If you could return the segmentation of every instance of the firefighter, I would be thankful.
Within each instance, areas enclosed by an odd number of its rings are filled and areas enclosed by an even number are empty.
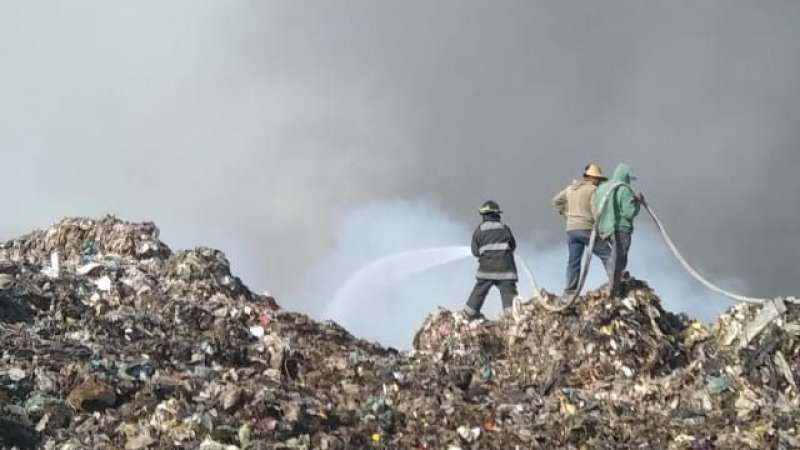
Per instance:
[[[492,286],[496,286],[500,292],[504,309],[510,308],[514,299],[518,293],[516,285],[518,278],[514,255],[516,247],[515,239],[510,228],[501,222],[501,211],[497,202],[491,200],[484,202],[479,211],[482,221],[474,233],[471,246],[472,253],[478,259],[479,265],[476,276],[476,283],[464,310],[464,315],[469,319],[482,319],[481,309],[485,300],[486,295]]]

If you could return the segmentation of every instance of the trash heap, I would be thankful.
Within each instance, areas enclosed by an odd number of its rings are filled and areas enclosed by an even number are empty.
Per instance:
[[[624,299],[609,299],[604,289],[590,292],[567,311],[555,314],[531,303],[488,324],[465,320],[462,315],[441,309],[430,315],[414,339],[415,352],[458,364],[473,360],[473,373],[480,373],[487,364],[504,384],[493,389],[495,395],[519,386],[526,395],[520,405],[528,416],[525,426],[514,428],[520,438],[527,437],[543,448],[622,448],[723,449],[800,448],[800,393],[796,384],[800,377],[800,306],[795,298],[774,300],[764,305],[735,305],[710,327],[663,310],[656,294],[642,281],[630,280]]]
[[[664,374],[686,364],[687,357],[683,344],[682,333],[688,326],[688,319],[663,311],[659,300],[645,283],[632,280],[627,297],[619,301],[610,301],[602,291],[590,292],[564,314],[547,313],[534,303],[525,305],[513,315],[508,314],[489,324],[466,321],[459,315],[440,310],[429,318],[415,338],[415,349],[422,352],[459,356],[480,354],[488,358],[500,358],[507,363],[508,375],[526,383],[549,386],[544,391],[560,386],[584,387],[599,380],[607,380]]]
[[[155,224],[126,222],[110,216],[99,219],[74,218],[0,245],[0,448],[93,449],[440,449],[451,450],[537,448],[609,449],[628,448],[700,449],[799,448],[800,307],[787,298],[764,306],[736,305],[710,327],[663,310],[655,293],[643,282],[631,280],[624,299],[611,299],[601,290],[590,292],[564,313],[551,313],[531,302],[491,322],[466,321],[458,314],[442,309],[432,312],[415,337],[413,352],[398,352],[356,338],[333,322],[317,322],[303,315],[280,310],[272,297],[251,292],[232,272],[223,253],[206,247],[174,252],[159,240]]]

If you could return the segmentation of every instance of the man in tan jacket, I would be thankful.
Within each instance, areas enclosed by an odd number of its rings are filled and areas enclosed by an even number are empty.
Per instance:
[[[588,164],[585,168],[582,180],[575,180],[568,186],[554,197],[552,203],[557,212],[566,218],[566,227],[569,256],[567,270],[567,281],[564,295],[571,295],[578,287],[582,256],[586,247],[589,243],[591,233],[594,223],[593,195],[600,183],[606,180],[599,166],[595,164]],[[592,252],[599,257],[607,271],[611,250],[606,240],[597,240]]]

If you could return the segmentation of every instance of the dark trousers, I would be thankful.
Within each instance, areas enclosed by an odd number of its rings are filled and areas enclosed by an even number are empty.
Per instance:
[[[622,296],[622,277],[626,269],[628,261],[628,255],[631,244],[631,233],[624,231],[616,231],[610,238],[611,247],[610,276],[610,294],[613,298]]]
[[[497,286],[500,292],[502,301],[503,309],[511,308],[514,297],[518,295],[516,281],[512,280],[493,280],[477,279],[475,286],[469,297],[467,304],[467,311],[474,315],[479,314],[485,300],[487,294],[492,286]]]
[[[571,293],[578,289],[579,280],[582,258],[585,249],[589,244],[591,234],[591,230],[572,230],[567,232],[567,239],[569,252],[569,256],[567,268],[566,284],[565,293]],[[611,249],[607,241],[599,238],[595,242],[593,253],[600,258],[607,272],[611,274],[609,263],[611,255]]]

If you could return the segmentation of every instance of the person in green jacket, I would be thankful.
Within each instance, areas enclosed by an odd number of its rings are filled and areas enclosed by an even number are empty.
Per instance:
[[[631,181],[636,179],[632,174],[629,166],[625,164],[619,164],[615,170],[611,179],[598,187],[593,198],[593,206],[595,212],[599,238],[609,240],[611,247],[611,255],[609,265],[609,292],[612,297],[622,296],[622,277],[627,265],[633,229],[633,223],[640,210],[640,205],[644,200],[642,195],[635,193],[631,185]]]

